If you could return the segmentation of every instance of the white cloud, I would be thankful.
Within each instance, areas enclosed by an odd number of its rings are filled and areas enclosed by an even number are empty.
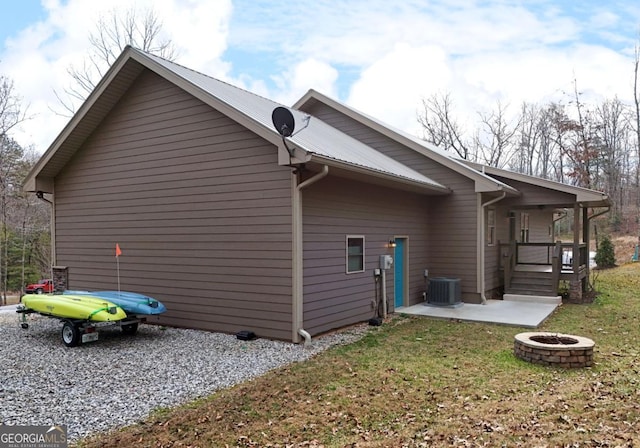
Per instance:
[[[451,89],[452,75],[447,57],[442,48],[435,46],[414,47],[408,44],[398,44],[393,50],[362,71],[360,78],[354,83],[347,102],[357,109],[402,129],[411,130],[416,127],[416,116],[422,99],[440,91]]]
[[[33,24],[8,40],[0,57],[0,73],[14,79],[16,91],[22,98],[31,119],[16,130],[14,137],[24,146],[35,145],[37,152],[43,152],[67,123],[68,117],[59,115],[65,112],[54,93],[64,96],[64,89],[72,85],[67,71],[70,66],[81,67],[90,49],[88,37],[101,16],[107,17],[112,11],[125,11],[134,6],[137,11],[153,10],[162,23],[166,38],[171,39],[177,48],[181,63],[191,68],[222,78],[226,76],[230,66],[222,60],[227,40],[227,25],[231,12],[231,0],[138,0],[134,5],[128,0],[103,0],[99,2],[80,0],[70,0],[64,3],[56,0],[48,0],[42,3],[46,11],[46,17],[43,21]]]
[[[162,2],[152,1],[151,3],[163,20],[163,28],[179,50],[179,62],[188,67],[218,78],[225,78],[230,68],[228,63],[223,62],[222,57],[227,47],[228,33],[228,22],[232,12],[231,0],[203,1],[188,0],[184,1],[170,1],[166,0]]]
[[[328,63],[320,61],[314,58],[307,58],[296,65],[291,71],[287,72],[282,75],[275,78],[275,82],[279,89],[272,97],[276,101],[288,105],[292,104],[310,89],[314,89],[330,96],[336,97],[336,81],[338,77],[338,71]]]
[[[178,63],[290,105],[310,88],[338,98],[360,110],[407,131],[417,132],[416,116],[422,99],[439,92],[451,92],[456,108],[465,119],[477,119],[476,111],[492,109],[498,99],[516,109],[521,101],[540,102],[557,99],[570,90],[575,76],[580,90],[594,98],[614,97],[631,98],[633,44],[637,38],[635,26],[628,26],[640,11],[636,2],[624,1],[614,6],[584,4],[579,18],[561,3],[542,1],[537,2],[444,0],[390,2],[386,0],[352,0],[348,2],[308,0],[288,1],[286,12],[279,3],[266,0],[139,0],[134,3],[140,10],[152,6],[178,51]],[[46,18],[11,38],[0,55],[0,73],[14,79],[16,87],[36,117],[15,135],[22,144],[35,143],[37,151],[43,152],[68,120],[54,115],[49,108],[60,107],[53,93],[68,84],[67,66],[82,61],[90,47],[86,37],[99,16],[113,9],[129,9],[131,0],[67,0],[44,0]],[[242,57],[259,56],[251,73],[234,72],[229,48],[241,51]]]

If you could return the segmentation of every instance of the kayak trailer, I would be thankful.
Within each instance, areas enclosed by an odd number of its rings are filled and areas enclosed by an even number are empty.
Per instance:
[[[84,343],[93,342],[99,339],[98,329],[101,328],[115,326],[120,326],[124,335],[135,335],[138,329],[139,323],[144,323],[147,319],[133,316],[128,316],[124,319],[112,321],[94,321],[83,319],[64,318],[50,315],[21,306],[15,311],[21,315],[21,328],[28,329],[29,325],[26,321],[26,315],[35,313],[47,317],[59,319],[63,325],[61,332],[61,339],[65,346],[70,347],[74,347]]]

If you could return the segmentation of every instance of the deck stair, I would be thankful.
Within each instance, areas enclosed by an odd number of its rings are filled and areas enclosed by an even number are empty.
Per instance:
[[[527,270],[521,270],[517,269],[513,271],[510,287],[505,290],[505,294],[553,297],[557,296],[557,292],[553,290],[551,284],[552,280],[552,276],[551,272]]]

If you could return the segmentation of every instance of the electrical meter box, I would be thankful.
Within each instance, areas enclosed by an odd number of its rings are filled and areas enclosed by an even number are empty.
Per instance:
[[[388,270],[392,268],[393,260],[392,256],[388,255],[381,255],[380,258],[380,268],[384,270]]]

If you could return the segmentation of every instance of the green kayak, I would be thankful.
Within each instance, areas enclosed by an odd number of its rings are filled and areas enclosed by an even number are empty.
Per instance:
[[[106,300],[96,297],[77,295],[51,294],[39,294],[35,295],[29,294],[23,296],[21,300],[26,309],[31,310],[40,314],[50,316],[66,319],[76,319],[100,322],[114,321],[118,321],[126,318],[127,316],[123,309],[116,305]]]

